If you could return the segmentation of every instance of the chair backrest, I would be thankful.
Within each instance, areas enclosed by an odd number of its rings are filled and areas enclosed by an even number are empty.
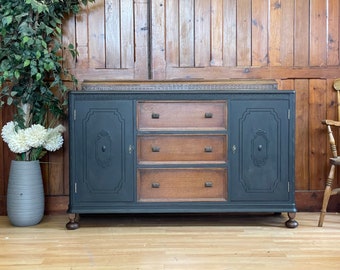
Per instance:
[[[327,128],[329,139],[330,147],[333,158],[336,158],[337,156],[337,148],[336,144],[332,130],[332,125],[329,123],[327,123],[331,120],[324,120],[321,122],[327,126]]]

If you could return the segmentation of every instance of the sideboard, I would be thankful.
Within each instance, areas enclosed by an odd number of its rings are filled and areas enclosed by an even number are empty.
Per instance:
[[[192,213],[259,212],[288,213],[287,227],[294,228],[298,226],[295,216],[296,212],[294,193],[295,92],[291,90],[287,91],[277,90],[276,84],[260,82],[225,82],[221,83],[203,82],[85,82],[82,87],[82,91],[71,91],[69,95],[70,180],[69,221],[65,227],[76,230],[79,226],[79,214],[92,213]]]

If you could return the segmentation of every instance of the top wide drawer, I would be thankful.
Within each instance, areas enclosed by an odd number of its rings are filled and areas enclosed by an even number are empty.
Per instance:
[[[225,130],[227,127],[227,105],[226,101],[215,101],[203,102],[197,101],[193,102],[189,101],[178,101],[174,102],[168,101],[147,101],[143,102],[138,102],[137,107],[137,126],[139,130],[216,130]]]

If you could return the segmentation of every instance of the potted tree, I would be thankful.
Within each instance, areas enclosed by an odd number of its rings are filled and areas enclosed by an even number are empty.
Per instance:
[[[62,34],[61,27],[63,18],[66,14],[75,15],[81,10],[81,5],[85,5],[95,0],[0,0],[0,108],[6,105],[14,107],[14,116],[12,121],[3,126],[1,134],[3,139],[8,145],[11,151],[16,154],[16,159],[11,164],[7,196],[7,212],[12,224],[19,226],[25,226],[37,224],[41,221],[44,210],[44,196],[39,161],[48,151],[55,151],[62,147],[63,141],[62,133],[65,129],[57,123],[65,114],[65,99],[68,88],[65,83],[66,79],[76,84],[76,80],[63,65],[62,49],[70,51],[73,57],[77,53],[72,43],[66,48],[62,48]],[[27,189],[33,187],[32,192]],[[29,203],[32,198],[33,202]]]

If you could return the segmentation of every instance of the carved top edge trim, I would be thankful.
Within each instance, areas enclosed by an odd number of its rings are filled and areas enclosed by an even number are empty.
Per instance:
[[[276,81],[249,81],[234,81],[224,81],[220,82],[204,81],[200,82],[184,81],[118,81],[114,82],[102,81],[84,81],[82,84],[82,90],[87,91],[110,91],[114,90],[125,91],[152,90],[162,91],[163,90],[278,90]]]

